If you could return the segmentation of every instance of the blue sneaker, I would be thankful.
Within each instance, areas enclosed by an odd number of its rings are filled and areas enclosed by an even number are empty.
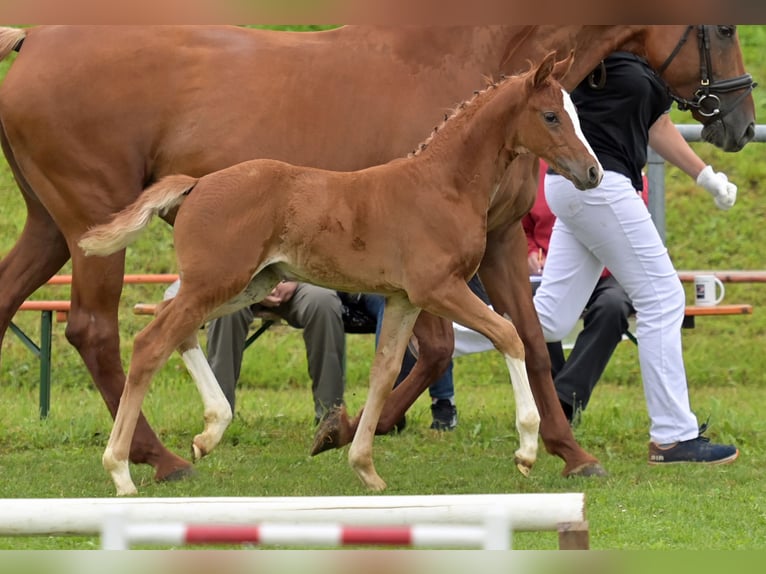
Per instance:
[[[649,465],[656,465],[686,463],[693,463],[713,465],[731,463],[738,457],[739,451],[735,446],[711,443],[709,438],[702,435],[707,428],[707,424],[703,424],[700,428],[699,436],[693,439],[662,445],[653,442],[649,443]]]

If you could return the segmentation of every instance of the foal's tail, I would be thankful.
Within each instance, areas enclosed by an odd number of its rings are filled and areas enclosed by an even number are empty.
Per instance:
[[[26,31],[20,28],[0,27],[0,61],[9,55],[11,51],[20,49],[22,43],[26,37]]]
[[[84,234],[78,243],[86,255],[99,255],[104,256],[112,254],[125,248],[137,238],[155,215],[164,213],[180,205],[186,196],[197,183],[199,179],[184,175],[171,175],[162,179],[157,183],[147,188],[135,202],[120,212],[108,223],[93,227]]]

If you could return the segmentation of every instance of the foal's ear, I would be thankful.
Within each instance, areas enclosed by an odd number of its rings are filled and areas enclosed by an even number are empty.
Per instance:
[[[574,50],[571,50],[568,57],[565,59],[556,63],[553,70],[552,74],[555,79],[559,81],[566,76],[571,69],[573,65],[574,61]]]
[[[535,72],[533,84],[536,89],[543,85],[554,70],[556,52],[555,51],[547,54],[540,64]]]

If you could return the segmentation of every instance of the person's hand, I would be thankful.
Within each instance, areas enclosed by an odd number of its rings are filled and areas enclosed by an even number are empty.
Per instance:
[[[726,210],[730,209],[735,203],[737,194],[737,186],[729,181],[726,175],[721,172],[714,172],[712,166],[708,165],[698,174],[696,183],[708,191],[713,197],[716,205],[719,209]]]
[[[276,286],[269,295],[260,302],[264,307],[276,307],[289,301],[293,296],[297,287],[298,283],[293,281],[283,281]]]
[[[544,262],[544,256],[539,252],[533,252],[528,254],[528,267],[530,275],[541,275]]]

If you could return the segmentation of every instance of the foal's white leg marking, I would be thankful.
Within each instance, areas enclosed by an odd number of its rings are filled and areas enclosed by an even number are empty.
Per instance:
[[[102,456],[102,464],[105,469],[110,475],[116,488],[117,496],[133,495],[137,494],[137,490],[131,478],[129,468],[129,464],[127,459],[119,460],[114,456],[112,447],[108,445],[105,450]]]
[[[110,475],[116,488],[118,496],[132,495],[137,494],[137,490],[131,478],[128,459],[130,445],[140,410],[134,414],[128,415],[127,398],[127,382],[126,389],[122,394],[108,442],[102,457],[102,464],[104,468]]]
[[[473,295],[465,284],[454,285],[455,290],[449,297],[441,296],[440,304],[444,315],[468,328],[476,330],[492,341],[493,345],[501,352],[505,359],[509,373],[516,403],[516,426],[519,433],[519,448],[516,452],[515,461],[520,472],[527,477],[536,459],[540,418],[531,390],[525,365],[523,344],[510,318],[506,316],[502,318]],[[457,297],[462,290],[464,295],[462,299]]]
[[[204,407],[204,414],[205,426],[204,431],[194,437],[192,446],[194,461],[198,460],[210,452],[219,442],[222,436],[232,419],[232,413],[231,408],[210,367],[208,362],[199,345],[184,351],[181,356],[200,393]]]
[[[576,110],[576,108],[568,92],[562,88],[562,93],[564,105],[564,109],[569,116],[573,124],[577,136],[583,143],[590,154],[595,158],[596,158],[601,176],[603,176],[603,169],[586,137],[582,131],[580,122]]]
[[[517,468],[527,477],[537,455],[540,418],[530,386],[524,360],[504,355],[509,372],[514,393],[516,408],[516,424],[519,435],[520,448],[515,452]]]

